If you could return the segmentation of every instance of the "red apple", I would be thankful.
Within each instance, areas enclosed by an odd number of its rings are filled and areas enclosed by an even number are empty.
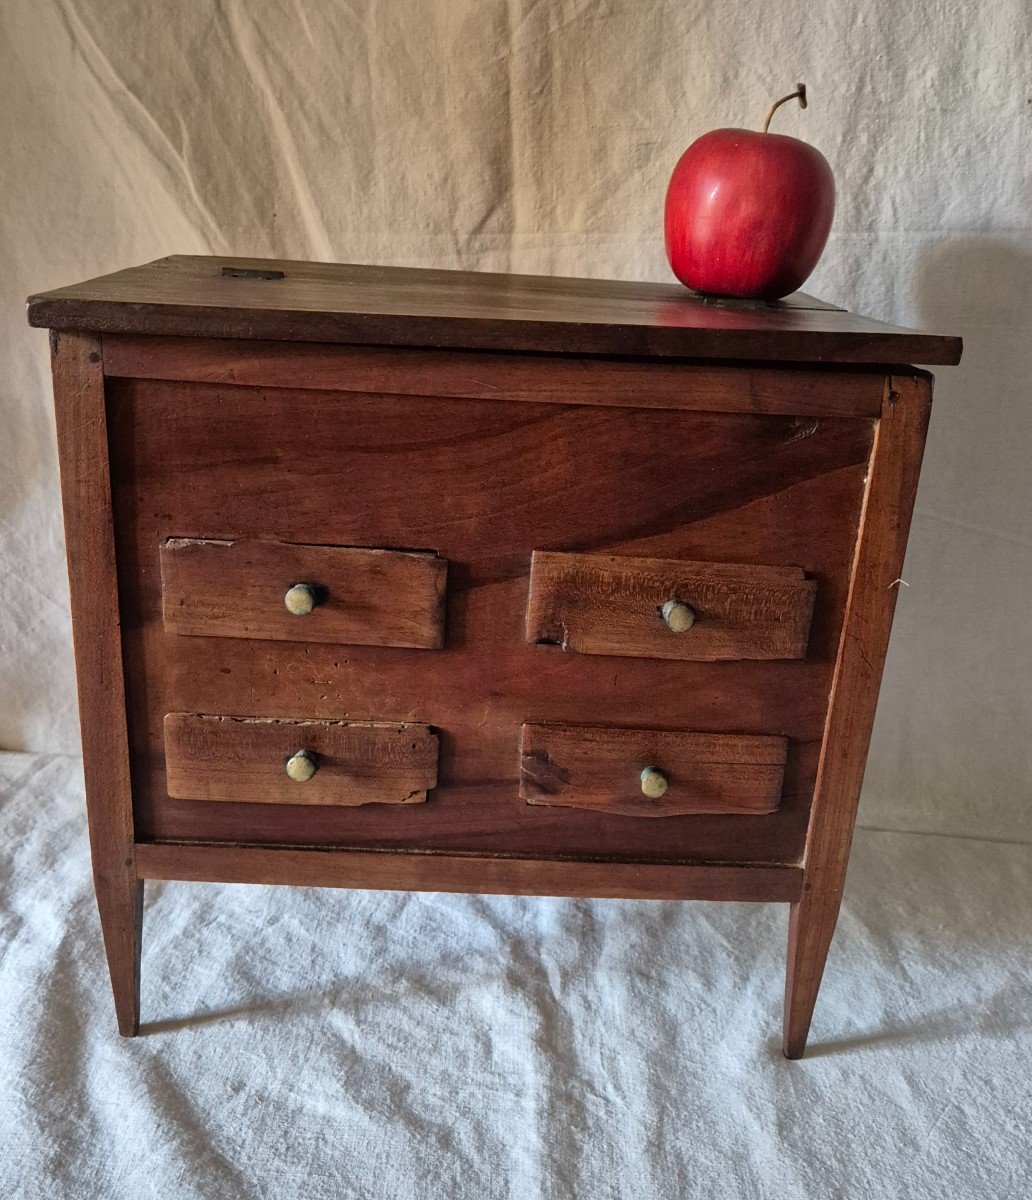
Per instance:
[[[673,171],[665,202],[665,236],[668,259],[677,278],[688,287],[708,295],[775,300],[799,288],[815,267],[824,248],[833,219],[835,191],[832,172],[821,152],[797,138],[766,132],[776,107],[797,96],[805,108],[805,86],[800,89],[772,106],[762,133],[741,129],[717,129],[702,136],[685,151]]]

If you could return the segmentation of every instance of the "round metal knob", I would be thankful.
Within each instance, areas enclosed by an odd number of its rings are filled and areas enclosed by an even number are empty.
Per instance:
[[[694,609],[689,605],[677,599],[671,599],[663,604],[661,610],[662,617],[670,630],[675,633],[683,633],[690,629],[695,623],[697,615]]]
[[[310,780],[316,773],[318,769],[318,757],[312,752],[304,749],[295,753],[287,759],[285,767],[287,776],[293,781],[302,782]]]
[[[292,615],[302,616],[310,614],[320,601],[316,588],[307,583],[297,583],[289,588],[284,597],[284,605]]]
[[[667,792],[669,785],[667,778],[657,767],[646,767],[641,773],[640,778],[642,794],[651,799],[659,799]]]

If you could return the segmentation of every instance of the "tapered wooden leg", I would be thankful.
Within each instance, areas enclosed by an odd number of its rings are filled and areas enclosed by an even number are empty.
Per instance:
[[[119,1033],[125,1037],[133,1037],[139,1033],[142,932],[142,918],[144,883],[131,872],[123,870],[113,874],[95,870],[95,886],[105,948],[114,1000]]]
[[[819,891],[813,886],[801,900],[791,905],[789,929],[784,1012],[783,1049],[788,1059],[798,1059],[803,1055],[831,941],[835,930],[842,892],[841,882],[837,887],[832,885]]]
[[[803,896],[791,909],[784,1021],[784,1054],[792,1060],[803,1055],[814,1007],[838,915],[880,683],[901,573],[929,412],[930,380],[923,376],[890,376],[876,432],[844,621],[837,657],[806,843]]]
[[[111,503],[102,344],[95,335],[53,331],[51,337],[53,380],[80,710],[84,775],[94,879],[120,1034],[133,1037],[138,1031],[143,884],[136,875],[132,796],[127,733],[116,561]]]

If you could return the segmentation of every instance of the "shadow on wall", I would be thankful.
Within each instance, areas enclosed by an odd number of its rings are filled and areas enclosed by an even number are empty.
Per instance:
[[[1028,714],[1032,709],[1032,638],[1026,611],[1032,580],[1032,490],[1029,483],[1032,442],[1032,248],[1016,235],[1013,241],[972,237],[942,242],[917,263],[915,297],[922,325],[965,337],[961,367],[937,370],[933,414],[905,572],[909,588],[901,598],[872,754],[862,823],[874,827],[936,831],[1032,842],[1032,757],[1028,753]]]
[[[1032,444],[1032,251],[1026,234],[1023,245],[989,238],[967,238],[942,243],[925,254],[916,267],[915,299],[922,324],[964,337],[964,355],[959,368],[941,368],[936,376],[935,407],[930,433],[931,472],[918,500],[923,512],[936,511],[959,522],[983,527],[987,535],[1009,537],[1031,546],[1029,517],[1032,513],[1032,492],[1029,487],[1029,461]]]
[[[0,673],[0,750],[39,750],[77,754],[75,695],[55,436],[51,397],[46,333],[28,328],[21,306],[11,306],[0,315],[0,356],[6,367],[0,390]]]
[[[1019,319],[1030,311],[1027,306],[1032,284],[1032,248],[993,238],[970,237],[944,242],[925,254],[918,265],[915,292],[922,319],[931,322],[941,314],[976,313],[988,310],[998,310]],[[1026,328],[1029,324],[1028,316],[1024,316]]]

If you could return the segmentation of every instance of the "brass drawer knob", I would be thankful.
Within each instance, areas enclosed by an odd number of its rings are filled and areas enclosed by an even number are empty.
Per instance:
[[[313,752],[303,749],[295,753],[286,760],[286,775],[293,781],[302,782],[310,780],[316,773],[318,769],[318,758]]]
[[[689,605],[677,599],[670,599],[663,604],[661,610],[662,617],[670,630],[675,633],[684,633],[694,625],[697,615],[694,609]]]
[[[647,767],[641,772],[640,779],[642,793],[649,799],[659,799],[667,792],[669,785],[667,778],[657,767]]]
[[[318,604],[320,600],[317,590],[313,585],[306,583],[297,583],[289,588],[284,597],[284,605],[292,615],[302,616],[310,614]]]

